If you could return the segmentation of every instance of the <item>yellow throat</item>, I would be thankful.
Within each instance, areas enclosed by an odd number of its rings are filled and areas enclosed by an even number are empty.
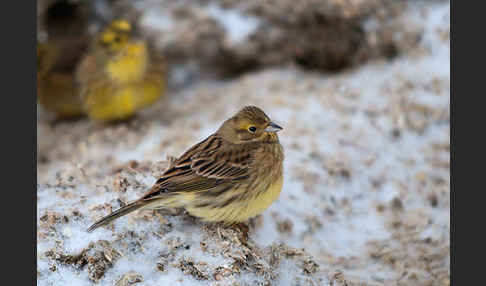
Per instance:
[[[120,55],[109,61],[107,65],[107,72],[112,81],[118,84],[125,84],[133,82],[140,81],[145,74],[147,65],[147,49],[145,44],[141,43],[131,43],[126,46],[124,50],[120,52]]]

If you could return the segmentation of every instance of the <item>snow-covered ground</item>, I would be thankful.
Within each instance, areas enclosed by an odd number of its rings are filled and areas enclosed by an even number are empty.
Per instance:
[[[38,285],[85,285],[95,280],[100,285],[164,285],[170,283],[181,285],[322,285],[354,285],[360,283],[368,285],[449,285],[450,171],[450,3],[436,3],[410,10],[402,17],[423,30],[420,46],[415,50],[392,61],[375,61],[341,74],[323,74],[300,70],[291,67],[268,69],[247,74],[228,82],[202,82],[168,94],[166,100],[145,111],[129,123],[103,126],[85,120],[51,124],[47,115],[40,111],[38,123],[38,189],[37,193],[38,245]],[[217,129],[220,123],[242,107],[251,104],[259,106],[284,128],[279,137],[285,149],[285,180],[281,196],[263,215],[252,222],[248,243],[243,242],[238,231],[202,223],[183,214],[140,212],[121,218],[108,227],[88,233],[84,230],[95,220],[144,193],[166,166],[166,155],[176,156]]]

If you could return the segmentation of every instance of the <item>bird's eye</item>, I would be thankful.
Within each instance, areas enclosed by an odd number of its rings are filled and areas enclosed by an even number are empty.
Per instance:
[[[256,132],[257,128],[255,126],[251,126],[247,129],[252,133]]]

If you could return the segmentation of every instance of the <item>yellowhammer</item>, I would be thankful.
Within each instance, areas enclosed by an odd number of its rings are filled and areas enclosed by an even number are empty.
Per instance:
[[[37,46],[37,93],[39,103],[47,110],[55,114],[60,118],[80,116],[83,112],[82,106],[79,96],[79,90],[75,80],[75,70],[83,55],[87,51],[89,42],[88,37],[65,37],[47,41],[46,43],[39,43]]]
[[[259,108],[254,106],[249,106],[240,110],[237,114],[225,121],[217,131],[204,140],[192,147],[176,160],[172,161],[169,167],[146,194],[136,201],[121,208],[96,222],[87,231],[91,231],[137,209],[154,209],[176,207],[183,207],[192,215],[200,218],[205,221],[220,222],[227,224],[234,224],[243,222],[261,213],[273,202],[278,198],[283,184],[283,164],[284,154],[277,133],[282,128],[271,121],[267,115]]]
[[[81,87],[80,95],[86,114],[92,119],[99,121],[108,121],[125,119],[135,114],[137,110],[151,105],[164,94],[165,86],[165,72],[162,57],[151,52],[146,41],[137,39],[134,34],[134,30],[129,22],[124,20],[115,20],[110,23],[97,37],[90,51],[82,60],[77,70],[76,77]]]

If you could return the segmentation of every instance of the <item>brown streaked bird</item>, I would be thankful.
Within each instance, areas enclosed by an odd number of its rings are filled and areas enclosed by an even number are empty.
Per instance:
[[[261,213],[277,199],[283,186],[283,167],[284,153],[277,134],[282,128],[274,123],[270,119],[260,108],[253,106],[248,106],[240,110],[237,114],[225,121],[215,133],[192,147],[177,159],[173,160],[167,169],[148,192],[139,199],[123,207],[104,217],[88,228],[89,232],[114,220],[138,209],[153,209],[183,207],[192,215],[208,222],[221,222],[227,225],[241,223]]]

